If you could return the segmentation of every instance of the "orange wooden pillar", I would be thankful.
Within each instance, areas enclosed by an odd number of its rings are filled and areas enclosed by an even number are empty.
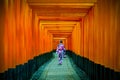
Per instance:
[[[98,48],[96,54],[98,55],[96,55],[98,63],[102,64],[106,67],[108,67],[115,70],[116,71],[120,71],[117,65],[118,63],[119,65],[120,61],[118,59],[120,58],[116,57],[120,54],[117,51],[119,48],[116,46],[119,45],[116,41],[118,39],[118,35],[117,37],[116,35],[120,34],[118,33],[117,32],[118,29],[117,29],[119,25],[116,25],[118,20],[119,20],[119,18],[114,16],[118,16],[118,4],[115,3],[118,3],[118,0],[114,1],[115,0],[109,0],[111,1],[108,0],[104,1],[100,0],[97,2],[99,3],[95,5],[95,10],[94,14],[95,22],[94,24],[96,25],[94,26],[97,31],[98,31],[96,35],[95,35],[98,40],[97,41],[96,45]],[[101,59],[102,57],[102,61]],[[116,6],[113,6],[114,5]]]
[[[5,10],[1,12],[4,12],[4,15],[2,19],[3,19],[3,25],[4,23],[3,27],[4,27],[3,33],[1,37],[3,41],[2,45],[3,44],[4,45],[2,50],[0,51],[5,50],[2,53],[1,58],[4,62],[5,63],[0,63],[2,67],[2,70],[1,68],[0,72],[2,72],[8,69],[9,68],[13,68],[17,65],[25,63],[28,59],[32,58],[34,56],[31,56],[32,50],[31,52],[32,48],[32,33],[31,33],[32,31],[31,26],[32,28],[31,24],[32,20],[32,12],[27,3],[25,2],[27,1],[21,0],[23,1],[17,0],[18,1],[14,0],[5,0],[4,3],[4,9],[3,7],[1,8]],[[3,29],[1,26],[1,30]],[[29,57],[28,55],[29,53]],[[5,37],[2,37],[3,36]]]
[[[4,61],[5,63],[4,56],[5,55],[4,52],[5,54],[4,50],[5,49],[4,44],[4,35],[5,23],[4,25],[5,21],[5,2],[6,1],[2,0],[0,4],[0,11],[1,9],[0,16],[0,27],[1,25],[0,30],[0,45],[1,43],[0,48],[0,72],[3,72],[5,70]]]
[[[70,35],[67,39],[68,45],[68,50],[72,50],[72,40],[70,39],[72,39]]]
[[[39,33],[40,35],[39,26],[39,20],[37,14],[34,13],[33,18],[33,23],[32,30],[33,28],[32,33],[33,39],[32,37],[33,43],[32,42],[33,48],[32,46],[33,50],[32,48],[33,52],[33,54],[32,52],[33,56],[37,56],[38,55],[40,51],[39,50]]]
[[[73,51],[79,55],[80,53],[80,35],[81,27],[79,22],[77,22],[75,27],[74,28],[73,32],[72,33],[72,46],[71,44],[72,48],[72,52]]]
[[[115,1],[111,0],[101,1],[103,0],[98,0],[98,1],[95,5],[95,6],[90,9],[87,15],[83,18],[83,23],[82,21],[83,26],[83,30],[84,44],[81,46],[84,46],[84,57],[88,58],[90,60],[94,61],[96,63],[103,65],[108,68],[113,69],[116,71],[120,71],[120,62],[119,57],[118,57],[120,53],[119,52],[119,43],[117,41],[119,40],[119,36],[115,36],[119,34],[119,24],[117,24],[119,20],[118,16],[118,7],[119,5],[115,3],[118,3],[118,0]],[[114,5],[116,6],[113,6]]]
[[[40,46],[40,51],[42,55],[44,52],[44,45],[45,41],[44,43],[45,39],[45,34],[44,36],[45,33],[43,25],[42,26],[40,21],[39,25],[40,23],[39,27],[40,31],[40,44],[39,42]]]
[[[84,24],[84,19],[83,19],[80,21],[81,25],[80,23],[81,28],[80,33],[80,47],[81,45],[80,50],[80,56],[84,56],[84,26],[83,22]]]

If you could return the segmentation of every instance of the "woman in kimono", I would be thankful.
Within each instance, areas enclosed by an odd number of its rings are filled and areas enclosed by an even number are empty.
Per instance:
[[[58,55],[59,64],[62,64],[62,60],[64,55],[65,48],[62,42],[62,40],[60,40],[60,42],[57,47],[56,52]]]

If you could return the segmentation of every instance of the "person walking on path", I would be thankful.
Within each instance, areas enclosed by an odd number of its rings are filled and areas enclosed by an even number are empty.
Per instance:
[[[63,43],[61,39],[60,42],[57,47],[56,52],[58,54],[58,58],[59,64],[62,64],[63,60],[62,62],[63,59],[65,48]]]

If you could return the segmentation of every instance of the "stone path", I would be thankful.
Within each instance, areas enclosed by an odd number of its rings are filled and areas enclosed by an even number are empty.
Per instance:
[[[82,71],[77,70],[81,73],[82,76],[80,78],[80,75],[75,71],[78,69],[75,69],[75,66],[72,66],[76,64],[71,63],[71,61],[69,57],[67,55],[67,57],[63,59],[63,61],[62,65],[59,65],[58,63],[58,59],[56,54],[54,52],[54,58],[50,61],[41,66],[38,70],[38,71],[35,72],[31,79],[32,80],[89,80],[86,76],[84,72],[81,70]]]

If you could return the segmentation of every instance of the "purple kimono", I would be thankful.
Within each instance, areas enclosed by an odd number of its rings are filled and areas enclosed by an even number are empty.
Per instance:
[[[65,49],[64,45],[61,43],[57,46],[57,50],[56,51],[58,55],[59,60],[59,64],[62,64],[62,61]]]

